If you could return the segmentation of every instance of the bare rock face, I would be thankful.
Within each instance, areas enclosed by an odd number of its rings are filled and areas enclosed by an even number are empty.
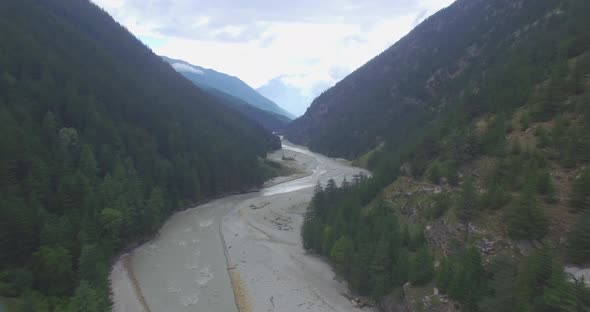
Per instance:
[[[451,242],[453,238],[458,238],[461,232],[454,227],[449,225],[445,220],[440,221],[440,220],[428,225],[425,229],[424,234],[426,239],[430,246],[432,246],[438,249],[446,256],[453,254],[454,250],[452,249]]]
[[[408,176],[408,177],[412,176],[412,171],[411,164],[407,162],[400,167],[400,174],[404,176]]]

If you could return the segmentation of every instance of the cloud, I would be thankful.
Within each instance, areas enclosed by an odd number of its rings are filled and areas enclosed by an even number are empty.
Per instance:
[[[205,72],[201,70],[188,65],[183,63],[174,63],[171,65],[176,71],[185,72],[191,72],[196,74],[203,75],[204,73]]]
[[[288,86],[298,89],[300,93],[315,96],[384,50],[410,31],[416,24],[436,11],[450,4],[453,0],[367,0],[363,1],[343,0],[301,0],[297,1],[251,0],[247,1],[235,0],[93,0],[104,8],[157,53],[237,76],[255,88],[259,87],[278,77]]]

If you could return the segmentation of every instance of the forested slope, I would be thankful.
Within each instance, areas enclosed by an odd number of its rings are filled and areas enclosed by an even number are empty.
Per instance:
[[[324,153],[355,158],[373,170],[372,178],[360,177],[339,187],[332,182],[317,188],[303,227],[304,247],[329,258],[338,273],[347,280],[355,293],[366,297],[387,311],[587,311],[590,306],[590,291],[578,268],[587,268],[590,261],[590,195],[590,19],[590,2],[582,0],[509,1],[505,0],[460,0],[427,20],[402,40],[316,99],[305,116],[295,121],[288,131],[289,137]]]
[[[293,142],[305,144],[317,151],[336,156],[354,158],[386,141],[398,145],[413,140],[413,134],[440,112],[464,102],[471,101],[472,110],[478,110],[477,106],[494,106],[499,109],[523,105],[531,85],[543,79],[547,64],[579,54],[583,46],[574,42],[567,42],[562,38],[574,26],[571,18],[556,9],[562,1],[552,0],[535,1],[525,0],[514,1],[500,0],[474,0],[457,2],[427,19],[394,45],[345,78],[316,98],[304,116],[299,118],[291,125],[287,135]],[[558,41],[562,43],[560,47],[555,46]],[[489,109],[481,107],[480,112]]]
[[[223,92],[216,89],[209,89],[205,91],[214,96],[219,98],[222,102],[257,122],[262,126],[270,131],[277,132],[283,130],[291,121],[290,119],[282,115],[260,109],[250,105],[250,104],[238,98]]]
[[[107,276],[113,256],[127,246],[153,235],[163,220],[175,210],[229,192],[247,190],[259,185],[267,178],[261,164],[268,150],[281,147],[279,140],[259,125],[220,103],[220,99],[205,93],[191,84],[95,5],[86,0],[8,0],[0,2],[0,198],[0,296],[22,297],[23,311],[105,311],[109,309]]]

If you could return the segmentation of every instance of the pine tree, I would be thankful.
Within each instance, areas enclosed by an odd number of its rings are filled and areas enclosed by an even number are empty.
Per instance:
[[[474,246],[467,249],[463,258],[463,265],[461,269],[465,271],[465,275],[467,286],[467,292],[464,297],[465,306],[469,307],[471,310],[475,310],[478,302],[482,293],[484,273],[480,252]]]
[[[491,271],[494,273],[489,283],[489,293],[480,301],[479,306],[480,310],[484,312],[493,312],[498,311],[498,307],[517,307],[517,286],[516,281],[517,271],[512,259],[508,257],[501,257],[493,262]]]
[[[81,281],[72,298],[68,306],[68,312],[99,312],[104,311],[108,308],[105,300],[103,296],[86,281]]]
[[[519,240],[540,240],[545,236],[548,230],[548,222],[542,210],[537,206],[532,189],[529,183],[514,206],[510,215],[508,225],[511,238]]]
[[[576,212],[590,211],[590,169],[584,169],[576,179],[574,183],[573,189],[571,197],[571,205]]]
[[[334,264],[337,272],[345,276],[348,276],[350,267],[350,260],[354,252],[354,247],[352,239],[347,235],[339,238],[335,243],[330,253],[330,258]]]
[[[106,281],[103,280],[108,273],[108,268],[105,264],[106,259],[102,251],[98,245],[93,244],[91,245],[84,245],[81,250],[80,256],[78,260],[78,273],[81,279],[82,279],[95,284],[99,284]]]
[[[428,169],[426,175],[427,173],[428,178],[431,182],[435,184],[439,184],[441,179],[442,178],[444,173],[443,170],[442,165],[439,160],[435,160],[435,161],[431,163]]]
[[[468,178],[463,182],[461,194],[457,207],[457,216],[461,222],[462,222],[466,225],[476,216],[478,207],[478,196],[472,179]]]
[[[434,275],[433,258],[427,246],[423,246],[425,247],[420,248],[416,254],[413,258],[410,264],[410,268],[409,279],[412,284],[419,285],[423,285],[431,281]]]
[[[554,195],[555,191],[551,175],[547,169],[544,169],[537,173],[537,177],[536,186],[538,192],[543,195],[552,196]]]
[[[37,286],[43,291],[49,294],[58,295],[67,295],[71,290],[71,282],[74,276],[72,270],[72,262],[70,252],[64,248],[60,247],[56,247],[42,246],[38,251],[33,254],[32,259],[32,265],[33,271],[37,279],[36,282]]]
[[[150,231],[155,229],[159,225],[160,221],[165,212],[164,209],[165,209],[164,196],[163,191],[158,187],[154,187],[151,192],[146,205],[146,210],[143,214],[145,220],[144,225],[146,229]]]
[[[569,234],[568,239],[568,254],[570,258],[576,263],[583,264],[590,260],[590,211],[586,211],[579,217],[575,226]]]
[[[374,251],[374,244],[371,240],[371,238],[368,227],[363,226],[359,228],[359,232],[355,238],[355,252],[352,258],[351,275],[351,286],[363,295],[367,295],[371,293],[373,289],[372,280],[371,282],[370,274],[367,269],[367,265],[371,263]]]
[[[79,169],[86,177],[90,179],[94,179],[98,172],[98,165],[92,150],[90,146],[84,145],[81,150],[81,154],[79,164]]]
[[[448,293],[452,281],[453,273],[452,262],[450,258],[446,257],[442,259],[439,269],[437,273],[436,284],[443,292]]]
[[[390,253],[390,241],[383,239],[377,243],[373,257],[373,260],[370,266],[370,272],[374,287],[373,294],[374,297],[379,298],[387,294],[392,288],[392,271],[391,269],[392,261]]]
[[[567,74],[568,68],[565,60],[560,60],[552,71],[549,85],[545,87],[542,94],[534,107],[533,116],[537,121],[546,121],[559,112],[561,104],[563,100],[563,96],[566,85],[565,77]]]
[[[502,184],[498,183],[494,183],[482,197],[481,202],[482,202],[482,206],[496,210],[501,208],[510,202],[510,198],[511,196]]]
[[[332,179],[329,179],[324,190],[328,195],[329,196],[333,195],[336,191],[337,189],[337,185],[334,179],[330,178]]]
[[[330,255],[332,249],[335,242],[338,238],[337,234],[332,226],[328,225],[325,225],[321,233],[321,246],[320,253],[324,255]]]
[[[405,282],[409,280],[409,275],[411,259],[411,255],[406,247],[402,247],[399,252],[395,263],[392,268],[392,284],[395,286],[402,286]]]
[[[312,200],[305,213],[301,232],[304,248],[307,250],[319,251],[319,247],[321,240],[321,230],[323,230],[323,226],[321,223],[322,212],[324,211],[325,199],[324,191],[320,183],[318,182],[315,187]]]
[[[553,265],[550,279],[548,280],[541,299],[541,303],[546,311],[567,312],[577,312],[576,303],[575,292],[573,292],[573,285],[566,280],[562,266],[558,263],[554,263]]]

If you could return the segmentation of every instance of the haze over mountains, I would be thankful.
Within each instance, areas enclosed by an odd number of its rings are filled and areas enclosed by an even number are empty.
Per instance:
[[[205,89],[216,89],[242,100],[257,108],[290,118],[294,116],[275,103],[262,95],[238,78],[211,69],[207,69],[199,66],[193,65],[181,60],[176,60],[163,56],[163,59],[169,63],[177,71],[182,74],[198,86]]]
[[[281,103],[282,106],[288,109],[298,116],[303,115],[308,107],[312,102],[315,97],[313,94],[304,94],[302,90],[290,86],[284,82],[282,76],[271,80],[261,87],[257,88],[258,92],[268,98],[278,103]],[[324,86],[327,88],[330,86]]]

